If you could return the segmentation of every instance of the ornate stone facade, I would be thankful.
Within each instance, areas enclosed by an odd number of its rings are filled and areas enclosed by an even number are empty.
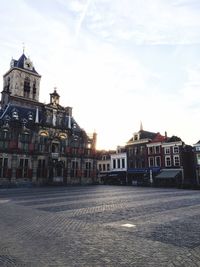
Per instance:
[[[9,71],[4,76],[4,82],[1,101],[0,122],[0,185],[5,183],[14,184],[23,183],[48,184],[60,183],[63,184],[75,184],[96,183],[96,133],[90,136],[78,125],[73,116],[71,107],[64,107],[59,104],[60,97],[56,90],[50,94],[50,104],[44,104],[39,102],[40,82],[41,77],[36,71],[31,61],[24,54],[17,60],[12,60]]]

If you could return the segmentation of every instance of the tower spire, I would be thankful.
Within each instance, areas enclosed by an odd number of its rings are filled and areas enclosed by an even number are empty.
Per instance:
[[[143,125],[141,120],[140,122],[140,131],[144,130],[143,129]]]
[[[25,43],[24,42],[22,43],[23,47],[23,55],[25,52]]]

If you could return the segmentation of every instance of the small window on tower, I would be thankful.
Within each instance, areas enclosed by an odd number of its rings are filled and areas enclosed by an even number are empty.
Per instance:
[[[36,82],[34,80],[33,87],[33,95],[37,94],[36,93]]]
[[[24,97],[29,97],[30,89],[30,81],[29,77],[26,77],[24,81]]]

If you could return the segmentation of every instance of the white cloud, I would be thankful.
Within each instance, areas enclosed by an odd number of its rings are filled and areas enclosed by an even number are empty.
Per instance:
[[[199,13],[193,9],[189,9],[188,6],[182,5],[175,5],[176,2],[172,1],[164,1],[156,0],[152,1],[144,0],[124,0],[123,2],[120,0],[115,0],[114,5],[112,1],[92,1],[87,16],[85,26],[95,34],[110,36],[111,39],[116,41],[122,38],[123,39],[131,41],[136,44],[149,43],[153,44],[164,43],[172,44],[176,43],[200,43],[200,36],[198,28],[200,26]]]

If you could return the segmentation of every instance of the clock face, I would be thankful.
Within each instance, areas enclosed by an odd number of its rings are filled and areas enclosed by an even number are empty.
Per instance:
[[[28,58],[25,62],[24,60],[24,68],[31,70],[33,69],[32,63]]]

